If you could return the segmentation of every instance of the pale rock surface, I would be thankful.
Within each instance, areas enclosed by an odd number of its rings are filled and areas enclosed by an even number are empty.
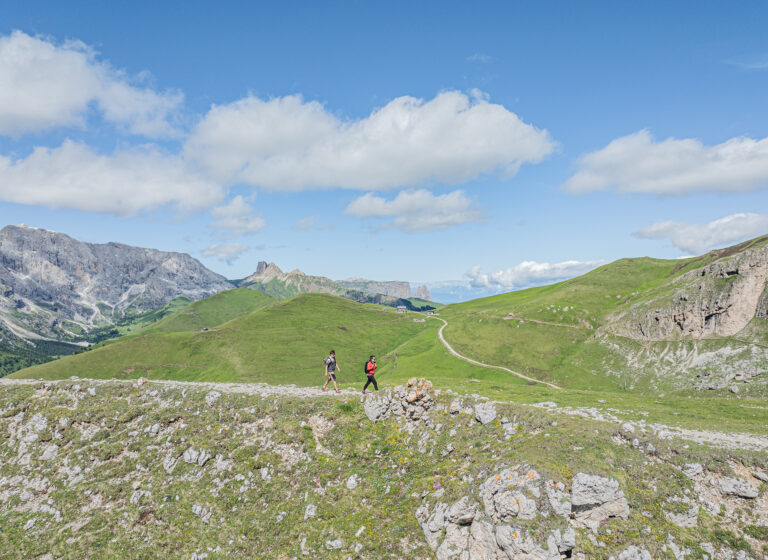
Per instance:
[[[619,483],[614,479],[579,472],[573,479],[571,495],[572,510],[578,525],[588,527],[595,531],[603,520],[613,517],[627,519],[630,513],[627,501],[619,487]]]
[[[723,477],[718,479],[718,487],[721,493],[749,499],[756,498],[758,495],[757,489],[746,481],[727,477]]]

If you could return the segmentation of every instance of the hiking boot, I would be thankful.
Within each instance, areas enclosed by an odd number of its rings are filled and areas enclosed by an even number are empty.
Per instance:
[[[341,393],[341,391],[337,389],[336,388],[336,393]]]
[[[327,388],[325,387],[324,387],[321,389],[325,392],[327,392]]]

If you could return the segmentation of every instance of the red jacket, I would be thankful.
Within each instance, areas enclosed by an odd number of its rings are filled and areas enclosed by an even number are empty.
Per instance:
[[[377,367],[377,364],[373,363],[369,360],[366,364],[366,375],[369,376],[373,376]]]

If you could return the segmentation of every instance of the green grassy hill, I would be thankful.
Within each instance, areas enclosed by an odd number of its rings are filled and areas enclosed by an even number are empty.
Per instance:
[[[97,378],[122,378],[143,375],[153,378],[218,381],[265,381],[311,385],[322,381],[322,361],[332,347],[337,350],[340,369],[339,380],[358,382],[363,376],[361,368],[370,354],[384,355],[382,373],[396,371],[400,357],[397,348],[426,332],[431,332],[433,339],[437,324],[413,321],[413,316],[396,314],[391,308],[361,304],[330,295],[306,294],[289,300],[277,302],[259,292],[242,289],[222,293],[201,302],[197,302],[138,333],[113,341],[84,353],[18,372],[17,377],[63,378],[73,375]],[[214,325],[230,315],[242,315],[232,320]],[[207,332],[199,331],[202,324],[212,325]],[[256,310],[244,314],[249,306]]]

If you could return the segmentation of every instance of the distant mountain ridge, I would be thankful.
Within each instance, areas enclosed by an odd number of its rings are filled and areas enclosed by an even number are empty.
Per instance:
[[[427,287],[422,285],[417,288],[415,294],[413,293],[409,282],[401,281],[378,281],[359,278],[348,278],[350,279],[336,281],[340,286],[370,294],[380,294],[405,299],[416,298],[431,301],[431,296]]]
[[[118,243],[94,244],[79,241],[65,234],[23,225],[6,227],[0,230],[0,344],[27,351],[44,341],[71,342],[78,340],[90,329],[113,324],[129,316],[157,309],[178,297],[198,300],[233,287],[224,277],[211,271],[188,254],[135,247]]]
[[[363,303],[372,303],[396,307],[401,306],[414,310],[432,307],[415,304],[410,299],[410,285],[406,282],[379,282],[366,280],[334,281],[326,277],[309,275],[297,269],[285,273],[274,263],[267,263],[261,260],[253,274],[242,280],[238,281],[237,285],[258,289],[271,296],[283,299],[306,293],[324,293],[342,297]],[[421,286],[420,293],[429,296],[425,286]],[[408,294],[408,297],[399,297],[397,293]],[[383,291],[375,291],[378,286]]]

